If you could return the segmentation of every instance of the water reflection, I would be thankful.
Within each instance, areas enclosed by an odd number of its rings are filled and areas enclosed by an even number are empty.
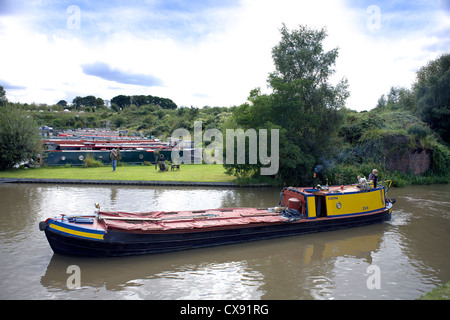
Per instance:
[[[259,290],[263,276],[258,272],[249,267],[246,260],[232,261],[225,259],[217,260],[221,256],[210,252],[202,252],[206,255],[198,255],[198,253],[182,252],[184,253],[136,257],[104,259],[82,259],[57,255],[52,257],[45,274],[41,279],[41,284],[51,291],[61,294],[73,294],[73,290],[68,289],[66,283],[68,278],[67,267],[74,264],[79,266],[81,271],[81,287],[76,294],[81,295],[92,293],[92,289],[103,289],[110,292],[120,292],[120,297],[146,299],[258,299],[262,296]]]
[[[347,236],[337,234],[327,240],[315,234],[307,240],[297,237],[221,247],[149,256],[105,259],[86,259],[53,255],[41,282],[50,291],[60,291],[60,294],[75,294],[66,286],[68,266],[75,264],[81,268],[81,288],[77,295],[85,294],[93,288],[119,292],[121,297],[145,299],[310,299],[327,298],[324,291],[323,275],[333,274],[335,267],[334,261],[339,257],[346,256],[345,260],[358,259],[371,263],[371,253],[379,249],[382,235],[380,228],[371,228],[365,231],[356,229]],[[339,271],[341,276],[346,272]],[[360,274],[363,278],[365,271]]]
[[[0,184],[0,278],[0,298],[5,299],[190,299],[414,299],[432,288],[450,279],[450,258],[447,252],[450,244],[449,201],[450,187],[444,186],[411,187],[391,190],[391,196],[397,198],[393,219],[387,223],[358,228],[226,246],[139,257],[100,259],[61,256],[53,254],[42,232],[37,229],[38,222],[52,215],[90,213],[95,202],[100,202],[104,210],[125,210],[134,211],[195,209],[248,206],[263,207],[274,206],[279,200],[279,189],[243,189],[130,187],[114,186],[110,187]],[[78,265],[81,271],[81,287],[75,290],[67,288],[67,268],[71,265]],[[377,265],[381,271],[381,289],[371,290],[367,286],[368,266]]]

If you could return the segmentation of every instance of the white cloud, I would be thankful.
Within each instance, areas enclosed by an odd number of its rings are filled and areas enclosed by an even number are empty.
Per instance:
[[[223,7],[202,5],[198,10],[183,11],[183,6],[164,8],[164,13],[143,7],[130,7],[118,9],[114,5],[85,9],[82,5],[80,30],[67,30],[65,20],[67,16],[64,8],[59,16],[47,23],[45,13],[39,12],[36,19],[30,19],[39,6],[33,6],[33,12],[3,17],[0,27],[0,41],[7,50],[2,50],[0,62],[0,78],[16,88],[6,92],[11,101],[54,103],[61,99],[71,100],[76,96],[96,95],[108,100],[119,94],[150,94],[170,98],[181,106],[229,106],[244,103],[251,88],[259,87],[266,90],[268,73],[274,70],[270,51],[280,39],[279,29],[284,21],[290,30],[302,24],[317,28],[326,27],[329,35],[325,44],[326,49],[339,48],[335,80],[348,77],[351,94],[347,104],[351,109],[361,110],[373,108],[381,94],[386,94],[391,86],[411,86],[415,71],[429,60],[434,59],[448,48],[449,17],[447,13],[432,8],[424,14],[433,15],[424,19],[419,11],[415,14],[427,27],[423,29],[407,28],[401,23],[402,11],[387,12],[381,7],[381,29],[368,30],[366,21],[370,18],[366,8],[351,7],[346,0],[331,1],[323,0],[309,2],[292,0],[242,0],[239,4]],[[151,76],[161,80],[160,86],[141,86],[119,83],[84,74],[82,66],[100,62],[112,68],[134,74]],[[51,15],[55,15],[59,8],[51,8]]]

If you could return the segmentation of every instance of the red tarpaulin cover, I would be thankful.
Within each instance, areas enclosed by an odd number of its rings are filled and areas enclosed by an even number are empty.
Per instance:
[[[116,212],[99,212],[99,217],[103,218],[108,228],[127,230],[159,231],[174,230],[179,230],[200,229],[216,227],[227,227],[247,225],[247,224],[274,223],[284,222],[287,220],[279,213],[271,212],[265,209],[249,208],[238,208],[234,209],[216,209],[196,211],[189,211],[167,212],[160,211],[140,213]]]

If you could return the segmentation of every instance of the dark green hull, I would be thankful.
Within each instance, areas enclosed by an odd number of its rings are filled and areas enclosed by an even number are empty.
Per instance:
[[[47,151],[43,160],[44,164],[51,166],[63,166],[69,164],[73,166],[83,166],[85,158],[90,157],[101,162],[106,165],[111,163],[109,151],[85,150],[65,150],[61,151]],[[153,150],[125,150],[120,152],[121,159],[118,161],[129,164],[134,164],[155,163],[155,158]],[[162,150],[159,154],[163,154],[166,160],[171,161],[171,150]],[[183,154],[180,151],[180,156]]]

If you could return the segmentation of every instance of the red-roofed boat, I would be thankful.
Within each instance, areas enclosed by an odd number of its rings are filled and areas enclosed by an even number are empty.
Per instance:
[[[171,212],[159,211],[138,213],[101,211],[99,207],[94,215],[68,217],[64,215],[43,221],[38,225],[45,233],[51,247],[56,254],[94,256],[98,257],[135,255],[157,253],[267,239],[360,226],[386,221],[390,219],[394,201],[387,198],[390,183],[386,186],[381,185],[375,188],[362,188],[356,185],[331,187],[324,190],[291,187],[282,189],[280,202],[278,207],[264,209],[258,208],[234,208]]]

